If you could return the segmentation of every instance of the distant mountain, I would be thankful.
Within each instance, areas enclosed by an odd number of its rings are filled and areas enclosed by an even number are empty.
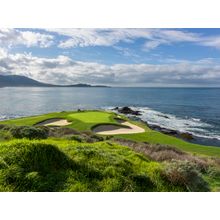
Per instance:
[[[82,84],[64,85],[58,85],[43,83],[32,79],[24,76],[16,75],[0,75],[0,87],[107,87],[109,86],[97,85]]]

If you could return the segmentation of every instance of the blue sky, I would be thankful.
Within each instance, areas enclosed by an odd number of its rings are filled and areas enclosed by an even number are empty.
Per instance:
[[[50,83],[67,84],[81,83],[100,84],[105,84],[115,86],[220,86],[220,29],[0,29],[0,74],[13,74],[24,75],[42,81]]]

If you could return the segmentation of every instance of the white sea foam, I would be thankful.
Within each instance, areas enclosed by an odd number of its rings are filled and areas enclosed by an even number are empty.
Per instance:
[[[3,120],[7,119],[7,116],[3,115],[0,115],[0,121]]]
[[[11,119],[22,117],[24,115],[0,115],[0,121]]]
[[[188,132],[196,136],[206,138],[216,139],[220,140],[220,135],[211,131],[212,130],[214,130],[212,125],[209,124],[202,121],[201,119],[197,118],[193,118],[187,117],[183,118],[170,114],[166,114],[152,109],[147,107],[130,107],[134,110],[142,111],[141,112],[141,116],[137,116],[141,119],[149,124],[154,125],[160,126],[161,127],[170,129],[177,130],[181,132]],[[111,109],[113,108],[112,106]]]
[[[147,121],[150,124],[158,125],[158,126],[171,129],[180,131],[181,132],[187,132],[191,133],[196,136],[207,138],[215,138],[219,140],[220,140],[220,135],[217,134],[210,131],[211,129],[212,131],[213,126],[207,123],[203,122],[202,121],[201,119],[197,118],[183,118],[170,114],[166,114],[146,107],[142,108],[139,108],[135,107],[134,109],[141,111],[142,115],[140,117],[143,121]]]

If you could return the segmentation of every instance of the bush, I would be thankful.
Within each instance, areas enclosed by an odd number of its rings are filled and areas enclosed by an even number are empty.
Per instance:
[[[208,175],[213,178],[220,178],[220,168],[219,168],[215,166],[210,166],[207,172]]]
[[[180,186],[184,188],[188,191],[201,191],[199,192],[209,191],[209,188],[207,182],[203,179],[201,175],[197,170],[194,164],[188,161],[182,161],[174,160],[169,163],[166,163],[165,167],[164,174],[165,179],[169,180],[172,185],[176,186]]]
[[[0,124],[0,130],[4,129],[6,126],[7,125]]]
[[[133,141],[116,138],[114,140],[118,142],[123,145],[128,146],[138,153],[141,153],[155,161],[160,162],[168,162],[173,160],[184,161],[188,161],[195,165],[198,170],[204,173],[207,172],[208,169],[210,165],[210,161],[206,158],[192,155],[182,151],[174,147],[171,147],[166,145],[154,144],[144,143],[140,143]],[[220,161],[219,159],[219,163],[220,165]]]
[[[91,138],[96,140],[97,141],[104,141],[104,138],[102,136],[96,135],[95,134],[90,136]]]
[[[17,139],[26,138],[31,140],[34,139],[46,139],[48,137],[48,133],[47,129],[38,127],[32,127],[23,126],[19,127],[12,127],[10,130],[11,133],[14,138],[19,138]]]
[[[84,133],[82,133],[78,135],[73,135],[68,137],[68,139],[77,141],[83,143],[93,143],[97,142],[104,141],[104,138],[100,136],[96,135],[94,135],[94,134],[90,136]]]
[[[69,137],[70,140],[74,140],[81,143],[82,142],[84,142],[83,138],[79,135],[73,135]]]
[[[10,140],[12,137],[11,133],[7,131],[3,130],[0,130],[0,140]]]
[[[71,135],[77,135],[81,133],[71,128],[65,127],[47,127],[48,131],[49,134],[47,134],[51,137],[56,137],[58,138],[67,136],[65,137],[67,137]]]
[[[113,138],[115,136],[107,135],[105,138],[105,140],[109,140]]]

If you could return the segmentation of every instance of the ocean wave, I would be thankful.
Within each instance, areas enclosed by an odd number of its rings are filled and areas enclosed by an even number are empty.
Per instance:
[[[188,117],[184,118],[178,117],[174,115],[170,114],[166,114],[152,109],[147,107],[142,108],[140,107],[134,107],[134,109],[141,111],[142,115],[140,117],[143,121],[147,121],[150,124],[158,125],[158,126],[171,129],[180,131],[181,132],[188,132],[196,136],[206,138],[212,139],[216,139],[220,140],[220,136],[217,134],[209,130],[214,130],[212,125],[202,121],[201,119],[197,118],[192,118]]]
[[[2,120],[6,120],[7,118],[7,116],[5,115],[0,115],[0,122]]]
[[[186,116],[185,118],[178,117],[172,114],[166,114],[162,112],[158,111],[155,110],[148,107],[130,107],[134,110],[137,110],[141,112],[141,116],[137,116],[142,120],[145,121],[149,124],[151,125],[155,125],[159,126],[163,128],[169,128],[167,129],[177,130],[181,132],[188,132],[195,136],[205,138],[212,139],[216,139],[220,140],[220,136],[219,134],[214,132],[215,129],[214,129],[213,125],[207,123],[202,121],[200,118],[191,118]],[[113,107],[110,108],[113,109]]]
[[[12,119],[18,118],[24,116],[22,115],[0,115],[0,121]]]

